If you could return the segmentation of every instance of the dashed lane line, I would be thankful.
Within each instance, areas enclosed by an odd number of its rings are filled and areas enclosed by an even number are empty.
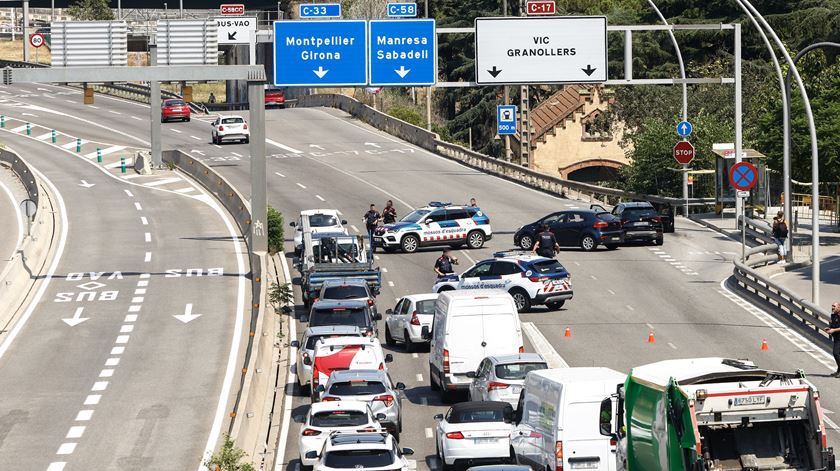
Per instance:
[[[296,185],[303,189],[304,189],[308,188],[304,185],[298,182],[297,181]]]
[[[279,172],[275,172],[275,176],[276,174],[277,176],[285,178],[285,175]]]
[[[319,195],[316,194],[315,197],[319,200],[323,202],[324,200],[325,202],[325,199]]]

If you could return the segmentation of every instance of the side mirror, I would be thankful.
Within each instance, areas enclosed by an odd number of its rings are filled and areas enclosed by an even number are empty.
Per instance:
[[[397,390],[404,391],[406,388],[405,384],[401,382],[397,382],[395,386]]]
[[[316,451],[309,451],[305,454],[305,458],[308,459],[316,459],[318,456]]]
[[[308,323],[309,321],[309,316],[305,315],[301,317],[300,320],[303,323]]]
[[[385,363],[389,363],[393,362],[393,356],[390,354],[386,354],[384,359]]]
[[[303,364],[307,366],[311,366],[312,365],[312,361],[310,357],[305,357],[303,360]]]
[[[300,342],[296,340],[295,340],[291,342],[290,341],[290,346],[294,348],[300,348]]]
[[[476,372],[474,371],[470,371],[466,373],[466,376],[469,378],[475,378],[476,376]]]
[[[432,337],[431,332],[428,326],[423,326],[421,329],[421,335],[423,339],[427,340],[431,340]]]
[[[348,224],[347,221],[342,219],[341,222],[342,225],[344,225]]]
[[[444,417],[443,414],[436,414],[433,418],[434,420],[439,421],[443,420]]]
[[[373,317],[373,320],[377,320],[377,321],[382,319],[382,315],[378,312],[375,312],[372,317]]]
[[[612,427],[613,409],[613,401],[612,397],[608,397],[601,402],[599,417],[599,431],[602,436],[613,436],[614,434]]]
[[[411,448],[409,448],[407,447],[402,449],[402,454],[408,456],[410,456],[414,454],[416,452]]]
[[[325,392],[325,388],[324,385],[319,385],[315,390],[315,392],[320,394]]]
[[[395,314],[394,313],[393,309],[387,309],[386,312],[386,314],[391,315]]]
[[[295,221],[291,221],[289,224],[290,227],[296,227],[297,223]]]
[[[377,413],[375,417],[377,421],[385,421],[387,418],[387,416],[383,413]]]

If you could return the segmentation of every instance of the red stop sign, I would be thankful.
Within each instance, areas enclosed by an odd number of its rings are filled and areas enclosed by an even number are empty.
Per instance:
[[[686,141],[679,141],[675,146],[673,150],[673,156],[678,163],[685,165],[689,164],[693,160],[695,156],[695,148],[690,142]]]

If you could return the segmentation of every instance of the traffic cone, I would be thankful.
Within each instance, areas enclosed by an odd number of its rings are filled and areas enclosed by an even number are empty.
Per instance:
[[[655,335],[653,330],[651,330],[650,332],[649,330],[648,343],[651,344],[655,343]]]
[[[570,327],[566,327],[565,330],[564,336],[567,337],[572,337]]]
[[[766,338],[764,339],[762,339],[761,348],[762,351],[766,351],[769,350],[768,344]]]

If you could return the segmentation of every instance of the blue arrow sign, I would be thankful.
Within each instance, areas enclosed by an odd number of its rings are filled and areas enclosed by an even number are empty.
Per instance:
[[[417,3],[387,3],[387,17],[417,17]]]
[[[514,105],[497,105],[497,134],[502,135],[512,135],[516,133],[517,127],[517,107]]]
[[[371,20],[369,40],[370,68],[370,86],[432,86],[436,84],[437,70],[437,49],[434,19],[416,19],[414,20]]]
[[[341,18],[341,5],[337,3],[331,3],[325,4],[299,4],[299,18]]]
[[[340,20],[327,22],[311,21],[274,21],[274,86],[285,86],[318,87],[323,86],[363,86],[367,84],[367,31],[366,22],[362,20]]]
[[[688,137],[693,131],[693,126],[690,122],[686,121],[681,121],[677,126],[677,133],[682,137]]]

